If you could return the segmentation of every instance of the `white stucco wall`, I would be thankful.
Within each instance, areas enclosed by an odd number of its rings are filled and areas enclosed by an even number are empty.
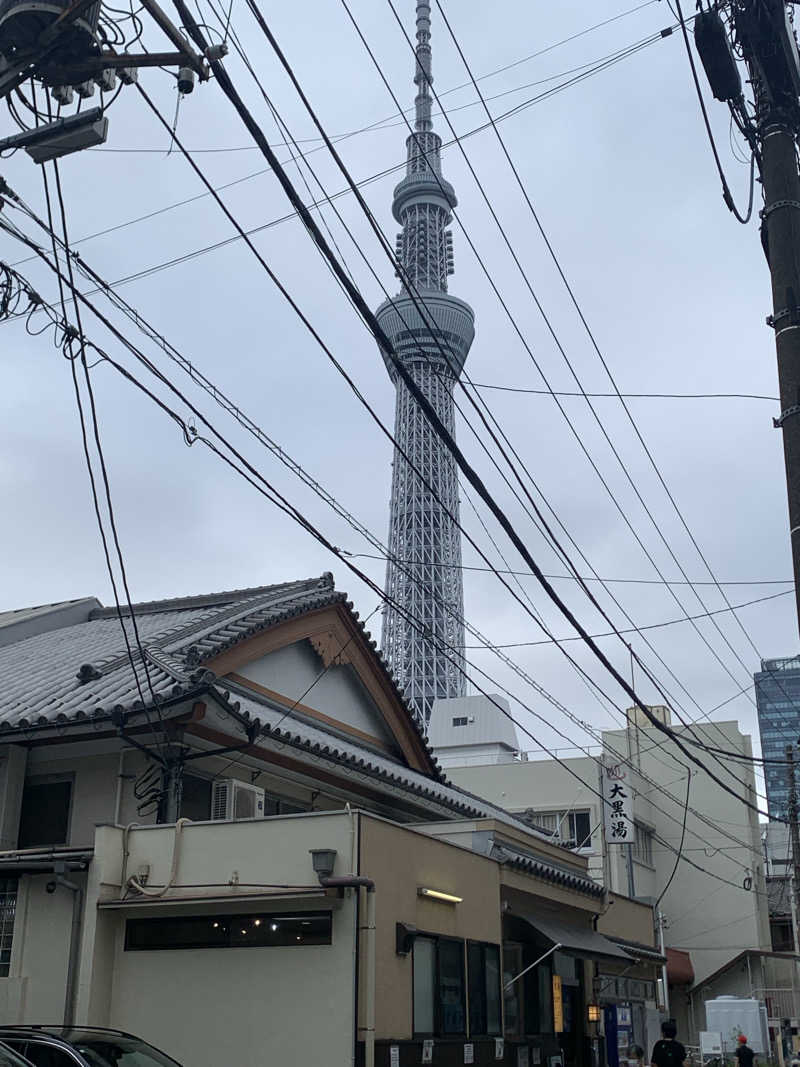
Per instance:
[[[353,1049],[355,989],[356,896],[348,889],[343,898],[322,896],[308,850],[329,847],[337,851],[335,874],[351,873],[353,865],[353,822],[345,812],[280,817],[232,823],[195,823],[186,825],[180,838],[177,874],[168,902],[156,900],[120,910],[102,906],[119,898],[122,869],[122,830],[108,826],[98,829],[95,860],[84,941],[78,1020],[136,1032],[191,1067],[218,1067],[222,1062],[252,1065],[350,1063]],[[125,921],[133,915],[293,913],[322,909],[333,913],[332,945],[141,951],[125,951]],[[168,877],[176,833],[171,825],[132,830],[129,837],[128,875],[148,869],[150,885],[164,884]],[[309,888],[315,895],[306,897],[266,887],[276,884]]]

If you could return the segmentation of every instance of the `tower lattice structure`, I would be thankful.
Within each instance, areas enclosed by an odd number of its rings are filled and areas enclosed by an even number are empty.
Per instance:
[[[423,719],[428,720],[434,700],[465,695],[465,678],[456,665],[464,655],[463,591],[460,532],[456,524],[459,514],[457,466],[383,353],[387,369],[396,389],[395,439],[390,510],[389,556],[385,583],[389,601],[383,613],[382,649],[407,696]],[[453,272],[451,213],[457,202],[453,187],[443,178],[441,168],[441,138],[433,131],[431,89],[430,3],[420,0],[416,3],[415,130],[407,139],[407,173],[394,190],[392,213],[401,227],[396,248],[402,287],[398,296],[381,304],[376,314],[395,351],[448,430],[455,434],[453,389],[474,339],[474,313],[467,303],[448,293],[448,278]],[[414,469],[421,473],[434,492],[429,490]]]

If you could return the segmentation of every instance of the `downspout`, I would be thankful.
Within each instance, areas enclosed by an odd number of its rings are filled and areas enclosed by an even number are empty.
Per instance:
[[[62,865],[56,864],[56,872],[55,885],[64,887],[73,893],[72,917],[65,994],[64,1017],[64,1027],[73,1027],[75,1020],[75,998],[77,982],[78,961],[82,923],[84,893],[81,886],[65,877],[60,869]]]
[[[376,986],[376,896],[374,880],[360,876],[332,876],[320,878],[320,883],[323,887],[340,889],[349,888],[366,890],[367,901],[365,925],[361,928],[365,931],[366,952],[365,993],[365,1061],[365,1067],[375,1067],[375,1008]]]

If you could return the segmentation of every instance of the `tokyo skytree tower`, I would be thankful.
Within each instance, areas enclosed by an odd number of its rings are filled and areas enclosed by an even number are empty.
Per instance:
[[[447,513],[458,519],[459,503],[456,464],[383,354],[396,391],[395,439],[412,464],[395,449],[392,480],[386,594],[412,617],[413,625],[389,603],[383,613],[382,649],[409,700],[426,722],[434,700],[465,695],[465,678],[445,649],[455,650],[455,659],[463,658],[464,638],[460,531]],[[405,272],[400,295],[382,304],[376,314],[395,351],[450,433],[455,433],[453,390],[474,339],[474,313],[467,303],[448,293],[447,277],[453,273],[451,211],[458,203],[452,186],[441,175],[441,138],[433,132],[431,90],[430,3],[420,0],[416,5],[415,132],[407,138],[407,173],[394,190],[392,211],[403,231],[397,236],[397,258]],[[421,472],[436,493],[429,492],[411,465]]]

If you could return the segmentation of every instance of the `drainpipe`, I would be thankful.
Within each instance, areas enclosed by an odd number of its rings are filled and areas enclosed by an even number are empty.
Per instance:
[[[665,962],[662,967],[662,979],[665,1013],[665,1018],[670,1019],[669,991],[668,982],[667,965]],[[662,912],[658,910],[657,919],[659,930],[659,942],[661,955],[666,956],[664,936],[664,931],[665,919]]]
[[[67,865],[55,864],[55,870],[56,876],[53,882],[48,884],[48,892],[55,892],[56,887],[60,886],[72,892],[73,898],[72,917],[65,994],[64,1019],[64,1027],[73,1027],[75,1020],[75,1001],[82,920],[84,892],[81,886],[64,877],[63,871]]]
[[[366,921],[364,926],[366,945],[365,1037],[365,1067],[375,1067],[375,1007],[376,985],[376,894],[374,881],[368,878],[359,876],[331,876],[318,879],[324,888],[343,888],[365,889],[367,896]]]

